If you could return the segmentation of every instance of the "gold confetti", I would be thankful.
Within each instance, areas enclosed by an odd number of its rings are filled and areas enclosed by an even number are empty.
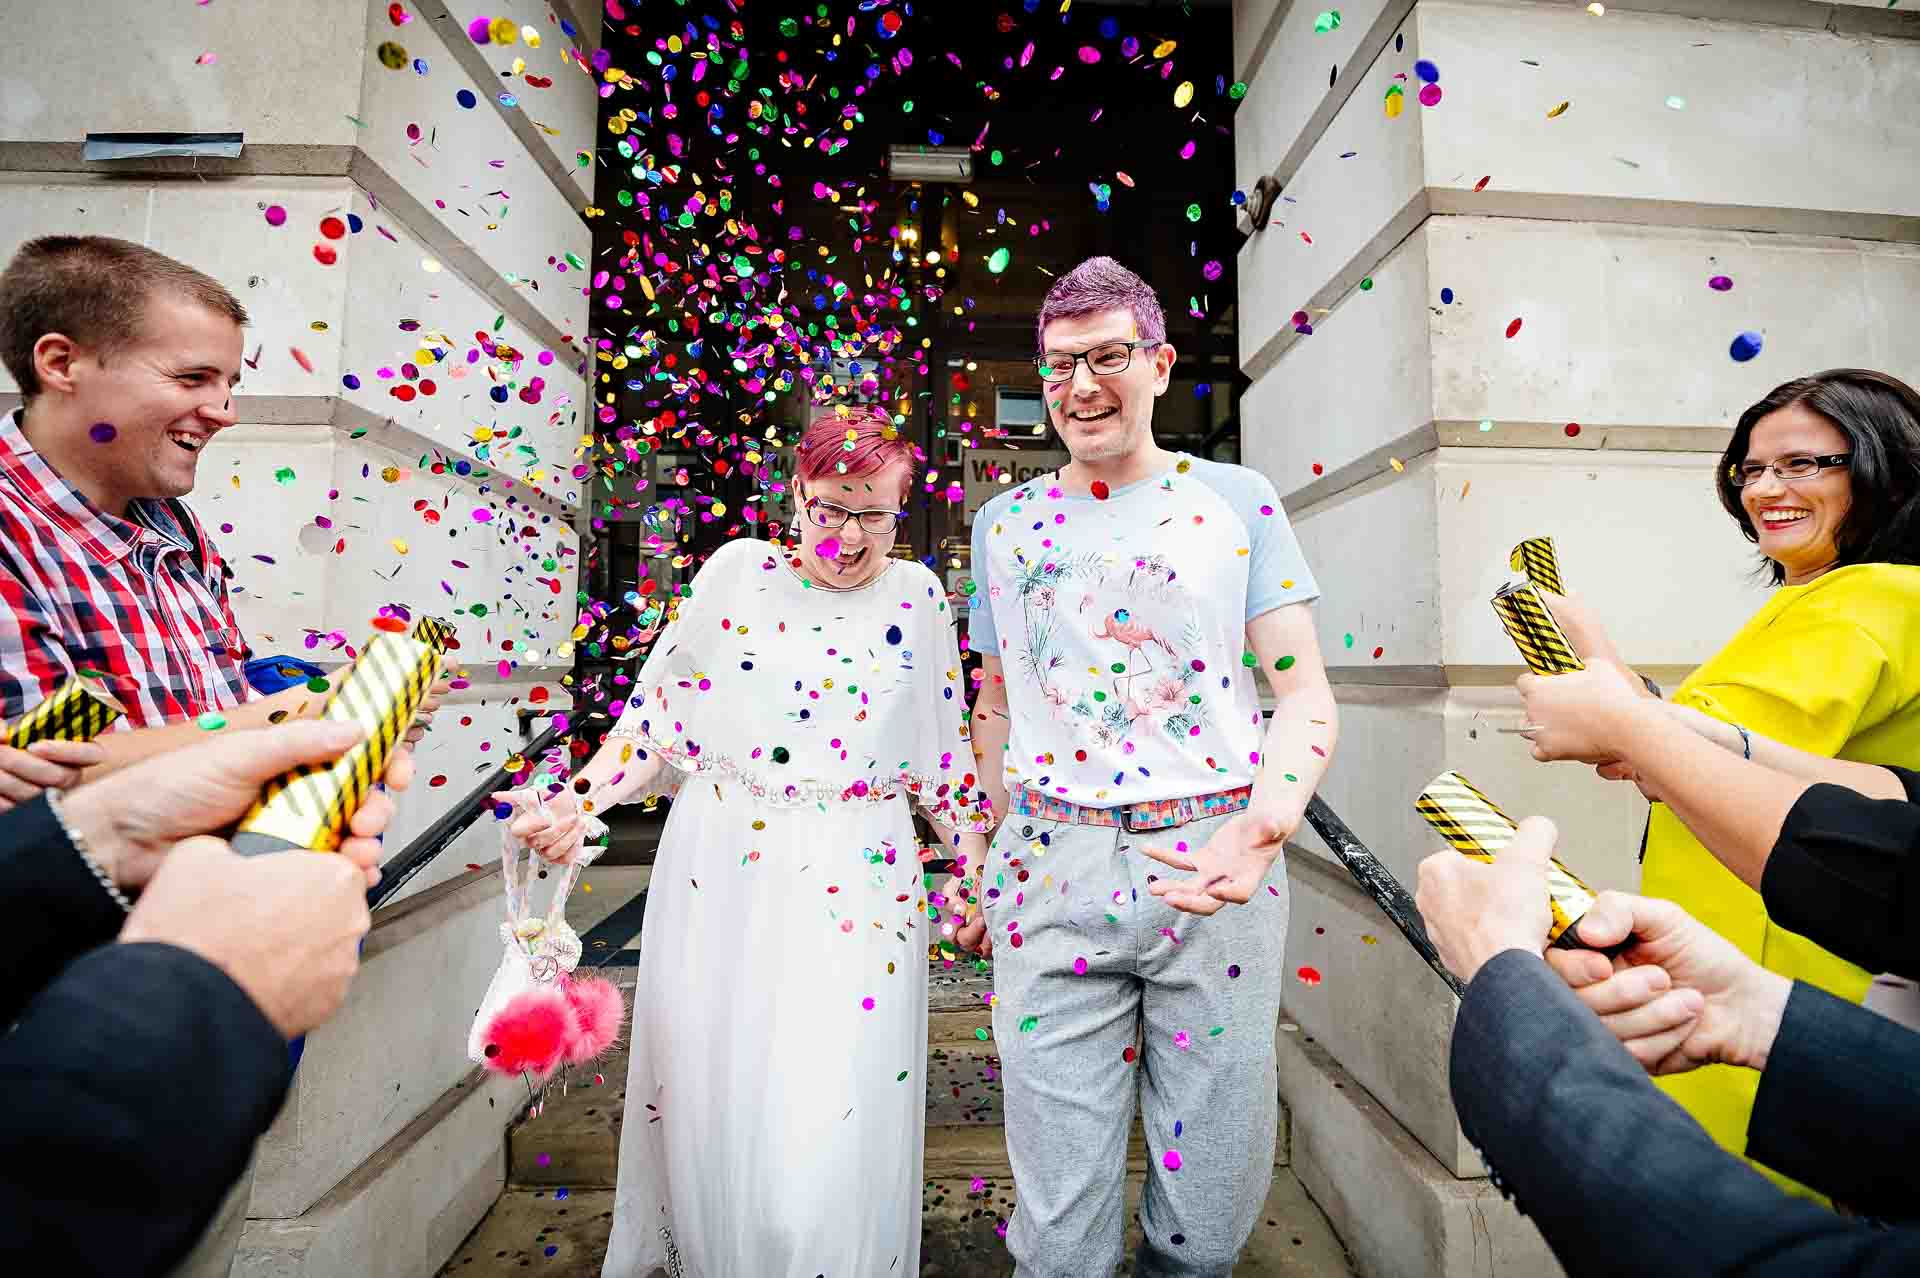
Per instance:
[[[1557,118],[1566,112],[1570,105],[1570,101],[1564,101],[1548,112],[1546,118],[1551,120]]]

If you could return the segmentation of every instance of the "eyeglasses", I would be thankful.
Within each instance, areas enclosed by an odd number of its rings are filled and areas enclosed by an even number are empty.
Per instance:
[[[1822,470],[1843,466],[1849,461],[1851,453],[1821,456],[1798,454],[1779,458],[1770,463],[1747,462],[1728,467],[1728,477],[1735,487],[1744,487],[1757,482],[1770,470],[1785,483],[1810,478]]]
[[[816,525],[825,529],[836,530],[843,528],[850,519],[857,518],[860,528],[870,535],[880,536],[895,532],[906,516],[906,512],[877,508],[854,511],[824,501],[812,500],[807,503],[808,515]]]
[[[1080,354],[1061,352],[1046,352],[1032,358],[1032,363],[1042,380],[1049,383],[1066,383],[1073,379],[1077,362],[1084,361],[1091,372],[1098,376],[1111,376],[1125,371],[1130,365],[1135,350],[1152,348],[1162,344],[1158,341],[1134,341],[1102,344]]]

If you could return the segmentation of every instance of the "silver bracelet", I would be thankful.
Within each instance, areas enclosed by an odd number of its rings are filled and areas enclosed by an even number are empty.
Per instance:
[[[1739,724],[1733,724],[1743,743],[1743,759],[1751,761],[1752,757],[1752,740],[1750,732]]]
[[[67,820],[57,790],[49,788],[45,793],[48,806],[61,829],[81,859],[106,892],[125,913],[131,913],[131,903],[91,853],[84,839]]]

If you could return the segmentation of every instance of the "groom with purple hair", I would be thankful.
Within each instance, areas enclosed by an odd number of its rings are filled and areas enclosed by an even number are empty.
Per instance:
[[[1138,1076],[1149,1157],[1139,1275],[1229,1275],[1270,1188],[1277,1121],[1276,1029],[1289,902],[1282,854],[1331,758],[1339,728],[1310,609],[1319,591],[1271,483],[1257,471],[1163,450],[1152,438],[1153,401],[1166,392],[1176,358],[1154,290],[1114,259],[1097,256],[1060,278],[1042,304],[1035,361],[1051,420],[1072,463],[998,495],[975,516],[970,644],[984,659],[972,730],[982,780],[1002,818],[983,865],[965,867],[971,904],[960,942],[996,958],[994,1022],[1004,1068],[1007,1140],[1018,1200],[1007,1237],[1019,1274],[1047,1278],[1110,1274],[1123,1258],[1125,1157]],[[1264,727],[1256,667],[1275,697],[1271,723]]]

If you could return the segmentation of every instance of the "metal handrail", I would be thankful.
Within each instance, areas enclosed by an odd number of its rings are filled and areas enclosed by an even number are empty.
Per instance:
[[[491,810],[491,795],[510,775],[502,765],[497,768],[401,851],[381,866],[381,882],[367,892],[367,904],[370,909],[376,908],[393,897],[407,882],[435,859],[484,813]],[[517,751],[523,757],[533,757],[542,753],[563,735],[563,728],[556,724]]]

